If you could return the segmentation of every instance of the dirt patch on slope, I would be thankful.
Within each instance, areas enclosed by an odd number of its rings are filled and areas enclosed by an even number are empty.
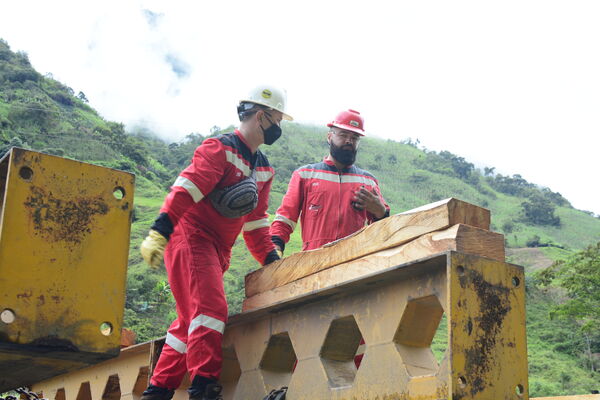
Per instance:
[[[523,266],[528,271],[534,271],[546,268],[552,265],[553,260],[545,255],[539,248],[506,248],[506,255],[508,262]]]

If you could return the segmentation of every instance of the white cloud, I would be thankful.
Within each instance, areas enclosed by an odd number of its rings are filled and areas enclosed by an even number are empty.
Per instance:
[[[600,6],[596,1],[509,1],[495,3],[473,1],[441,2],[326,1],[199,2],[177,1],[108,1],[96,3],[63,0],[54,2],[19,1],[4,5],[0,18],[0,35],[16,50],[25,50],[38,71],[48,72],[77,91],[82,90],[104,117],[131,125],[144,121],[170,140],[177,140],[191,132],[206,132],[214,125],[236,124],[235,104],[248,87],[260,81],[283,85],[288,91],[290,112],[298,121],[323,124],[344,107],[362,111],[370,133],[399,140],[407,137],[418,138],[429,149],[452,151],[479,165],[495,166],[502,174],[520,174],[527,179],[562,193],[577,207],[600,213],[600,185],[594,185],[598,171],[595,153],[599,147],[600,119],[600,55],[598,49]],[[148,10],[158,17],[149,22]]]

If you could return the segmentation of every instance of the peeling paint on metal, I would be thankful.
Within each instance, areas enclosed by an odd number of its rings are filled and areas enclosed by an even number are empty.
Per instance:
[[[479,300],[479,316],[475,318],[478,328],[475,332],[476,336],[473,347],[465,349],[467,372],[469,376],[473,377],[470,383],[470,395],[474,396],[485,389],[486,384],[483,378],[490,372],[495,346],[505,317],[510,310],[509,289],[500,285],[491,285],[479,272],[467,268],[464,275],[458,279],[462,288],[469,286],[476,292]],[[453,400],[460,400],[459,396]]]
[[[106,215],[110,209],[101,197],[79,198],[70,200],[56,198],[51,192],[47,193],[43,188],[32,186],[30,190],[31,193],[24,204],[28,208],[30,217],[35,230],[41,234],[44,238],[52,242],[64,241],[79,244],[87,234],[92,232],[94,215]]]

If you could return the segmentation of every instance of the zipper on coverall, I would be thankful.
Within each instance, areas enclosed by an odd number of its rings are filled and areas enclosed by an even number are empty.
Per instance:
[[[342,206],[341,202],[342,198],[342,171],[338,171],[339,184],[338,187],[338,214],[336,231],[335,236],[335,240],[339,239],[339,235],[340,227],[342,216],[341,208]]]

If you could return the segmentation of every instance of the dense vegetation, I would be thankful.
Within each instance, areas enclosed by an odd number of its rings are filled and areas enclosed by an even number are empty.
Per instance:
[[[526,181],[520,175],[502,176],[487,166],[482,172],[463,158],[446,151],[427,151],[411,140],[400,142],[367,138],[361,144],[357,163],[378,177],[385,197],[394,213],[452,196],[492,210],[492,229],[504,233],[508,248],[535,247],[549,258],[560,261],[543,275],[533,273],[538,265],[525,259],[510,259],[527,267],[527,317],[531,396],[583,393],[599,388],[598,360],[600,337],[590,326],[598,326],[598,286],[600,219],[588,212],[574,209],[561,194]],[[174,316],[174,306],[164,270],[152,270],[143,264],[137,249],[153,220],[170,184],[189,161],[194,149],[207,137],[232,129],[214,127],[210,132],[192,133],[179,143],[165,143],[146,130],[126,132],[122,124],[104,120],[88,103],[84,93],[75,94],[72,89],[48,76],[42,76],[32,68],[26,54],[12,52],[6,42],[0,41],[0,152],[19,146],[136,173],[135,214],[132,226],[125,317],[127,327],[136,330],[139,342],[162,336]],[[269,213],[273,214],[286,190],[292,171],[302,165],[320,160],[327,152],[324,128],[287,122],[282,139],[265,151],[277,171],[271,195]],[[231,267],[224,277],[231,312],[239,312],[243,296],[243,277],[258,266],[239,239],[234,249]],[[300,250],[299,235],[295,232],[286,250],[287,255]],[[596,270],[593,283],[585,279]]]

